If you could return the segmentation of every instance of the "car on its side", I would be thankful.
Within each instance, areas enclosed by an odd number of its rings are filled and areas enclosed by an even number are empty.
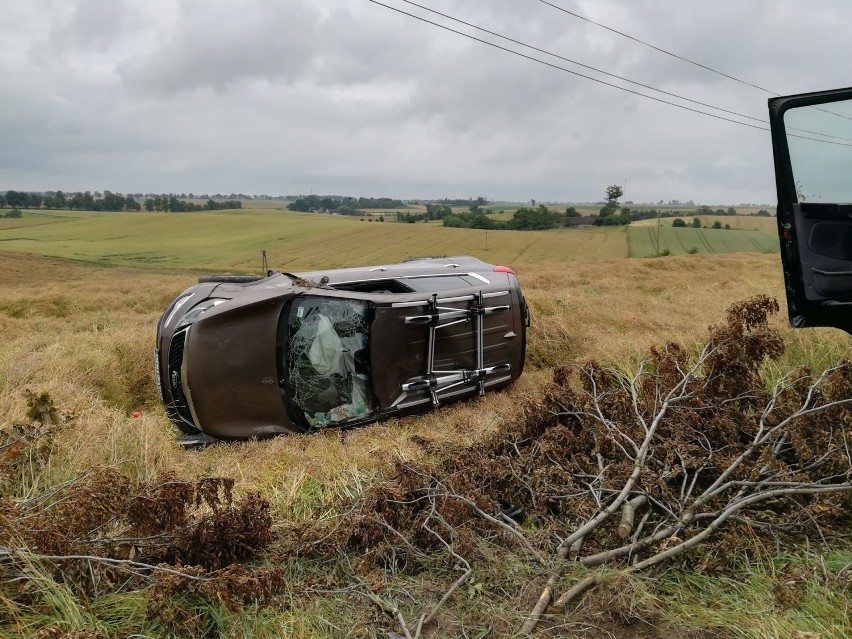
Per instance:
[[[778,201],[777,221],[789,319],[793,327],[827,326],[840,328],[852,334],[852,88],[841,89],[773,98],[768,100]]]
[[[207,276],[178,296],[166,310],[158,324],[154,365],[158,390],[169,417],[191,440],[241,439],[315,430],[331,426],[348,427],[429,409],[446,402],[506,387],[523,371],[529,313],[515,273],[508,267],[491,265],[471,257],[413,259],[399,264],[295,273],[269,272],[268,276]]]

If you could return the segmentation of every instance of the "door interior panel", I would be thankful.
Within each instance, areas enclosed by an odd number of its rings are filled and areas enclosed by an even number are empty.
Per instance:
[[[828,297],[838,299],[852,298],[852,221],[850,217],[852,206],[831,204],[827,205],[802,203],[792,205],[796,224],[800,256],[806,298],[813,301],[823,300]]]

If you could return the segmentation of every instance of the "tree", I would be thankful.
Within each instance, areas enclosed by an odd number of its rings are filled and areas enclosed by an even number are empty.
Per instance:
[[[690,225],[694,228],[701,228],[702,222],[701,224],[701,219],[697,217],[695,217]]]
[[[581,217],[580,213],[577,211],[575,207],[571,206],[571,207],[566,208],[565,215],[565,217]]]
[[[715,229],[722,229],[722,223],[719,221],[717,220],[713,222],[712,228]]]
[[[617,204],[619,199],[623,194],[623,188],[617,185],[609,185],[606,190],[606,201],[610,204]]]
[[[429,220],[441,220],[448,215],[452,214],[452,210],[450,206],[444,203],[426,203],[426,214]]]
[[[6,204],[10,207],[14,208],[25,207],[27,203],[27,194],[23,192],[18,192],[14,190],[8,190],[5,195]]]
[[[672,222],[672,227],[686,227],[686,224],[684,220],[680,218],[675,218]]]
[[[606,190],[606,204],[599,210],[599,217],[603,218],[615,215],[619,209],[618,199],[623,195],[623,191],[621,187],[617,185],[609,185]]]
[[[756,216],[765,217],[771,217],[770,212],[764,209],[761,209],[755,213]]]
[[[732,216],[736,216],[737,215],[737,211],[733,207],[729,207],[727,210],[728,215]]]

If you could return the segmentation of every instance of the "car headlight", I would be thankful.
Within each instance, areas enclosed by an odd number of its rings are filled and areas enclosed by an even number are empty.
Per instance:
[[[182,306],[192,297],[192,293],[182,294],[178,299],[176,299],[163,323],[163,328],[169,325],[176,315]]]
[[[206,312],[214,307],[227,301],[224,299],[207,299],[194,307],[183,317],[178,326],[186,326],[194,322]]]

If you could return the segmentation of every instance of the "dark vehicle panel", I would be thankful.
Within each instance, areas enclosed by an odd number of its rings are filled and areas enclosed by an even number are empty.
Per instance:
[[[790,324],[796,327],[829,326],[852,332],[852,178],[852,88],[769,99],[769,108],[778,199],[777,220]]]
[[[285,299],[273,298],[252,303],[229,312],[220,311],[196,322],[190,327],[184,349],[187,354],[184,364],[184,388],[197,424],[202,424],[206,433],[214,437],[227,437],[234,432],[245,433],[246,437],[288,432],[283,426],[289,421],[280,398],[277,367],[275,359],[276,325]]]
[[[493,266],[469,257],[420,260],[393,265],[297,273],[272,273],[266,278],[211,277],[180,295],[159,320],[156,356],[157,385],[170,418],[187,434],[203,433],[215,438],[234,439],[304,431],[331,426],[351,426],[430,408],[451,400],[506,386],[522,372],[526,338],[525,307],[517,279],[510,269]]]

